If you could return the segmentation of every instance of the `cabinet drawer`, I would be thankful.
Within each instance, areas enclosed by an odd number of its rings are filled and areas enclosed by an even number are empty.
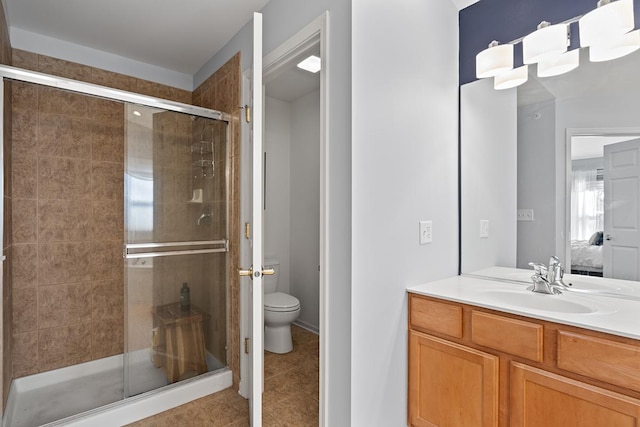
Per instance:
[[[410,326],[424,329],[458,338],[462,338],[462,308],[461,306],[428,300],[414,295],[410,295]]]
[[[543,362],[543,326],[533,323],[472,310],[472,341],[477,344],[514,355],[523,357],[534,361]]]
[[[557,362],[559,368],[633,390],[640,391],[640,348],[630,345],[580,334],[558,330],[558,353]]]

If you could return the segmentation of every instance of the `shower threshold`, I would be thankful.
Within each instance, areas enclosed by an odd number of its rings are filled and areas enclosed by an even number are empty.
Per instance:
[[[123,358],[122,354],[17,379],[12,382],[2,427],[69,426],[108,426],[121,425],[139,420],[187,402],[224,389],[231,386],[231,371],[210,355],[207,355],[208,373],[165,387],[168,383],[163,371],[155,367],[147,356],[149,352],[143,350],[131,357],[137,362],[129,368],[135,370],[136,378],[145,378],[145,383],[136,385],[142,390],[152,390],[123,400],[124,391]],[[166,399],[177,391],[178,395]]]

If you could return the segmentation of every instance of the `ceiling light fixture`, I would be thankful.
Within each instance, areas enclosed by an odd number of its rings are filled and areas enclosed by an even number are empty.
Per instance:
[[[134,110],[133,112],[133,116],[134,115],[138,117],[140,117],[142,115],[138,110]]]
[[[299,63],[298,62],[297,67],[304,70],[312,73],[316,73],[321,70],[321,59],[315,55],[311,55]]]
[[[499,74],[513,69],[513,45],[511,44],[500,45],[497,41],[493,40],[487,48],[476,55],[476,74],[478,78],[482,78],[493,77]]]
[[[567,51],[569,41],[567,24],[561,24],[551,25],[550,22],[542,21],[538,26],[536,31],[523,38],[523,62],[526,64],[532,64],[551,59]]]

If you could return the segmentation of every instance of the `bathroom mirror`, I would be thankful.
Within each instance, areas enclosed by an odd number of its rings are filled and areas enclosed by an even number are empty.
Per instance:
[[[589,61],[587,49],[581,49],[579,68],[560,76],[538,78],[536,66],[529,66],[529,80],[520,87],[501,91],[494,90],[492,79],[480,80],[461,86],[461,273],[521,281],[530,281],[529,262],[548,262],[550,255],[558,256],[568,272],[590,276],[640,281],[640,147],[640,99],[640,51],[612,61],[594,63]]]

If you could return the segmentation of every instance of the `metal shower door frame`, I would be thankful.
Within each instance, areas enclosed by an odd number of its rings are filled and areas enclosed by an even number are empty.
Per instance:
[[[226,126],[226,150],[225,157],[227,165],[225,172],[225,185],[227,196],[227,207],[229,200],[229,172],[228,168],[230,130],[232,119],[231,115],[219,111],[117,89],[5,65],[0,65],[0,75],[3,84],[0,85],[0,191],[3,199],[5,194],[4,160],[5,156],[5,128],[4,124],[5,102],[5,87],[4,82],[11,81],[30,83],[103,99],[165,110],[224,122]],[[222,240],[209,241],[156,243],[148,244],[125,244],[123,250],[123,259],[132,258],[138,258],[144,255],[153,257],[183,254],[185,255],[203,253],[228,252],[229,246],[228,237]],[[0,209],[0,243],[4,240],[4,209]],[[4,245],[0,245],[0,263],[7,260],[3,250]],[[225,235],[229,235],[228,207]],[[204,245],[213,245],[218,247],[204,249],[198,248]],[[142,253],[135,250],[152,249],[153,252]],[[0,293],[4,285],[0,277]],[[178,250],[165,250],[174,247]],[[227,270],[226,275],[228,282],[229,278]],[[179,247],[187,247],[180,251]]]

